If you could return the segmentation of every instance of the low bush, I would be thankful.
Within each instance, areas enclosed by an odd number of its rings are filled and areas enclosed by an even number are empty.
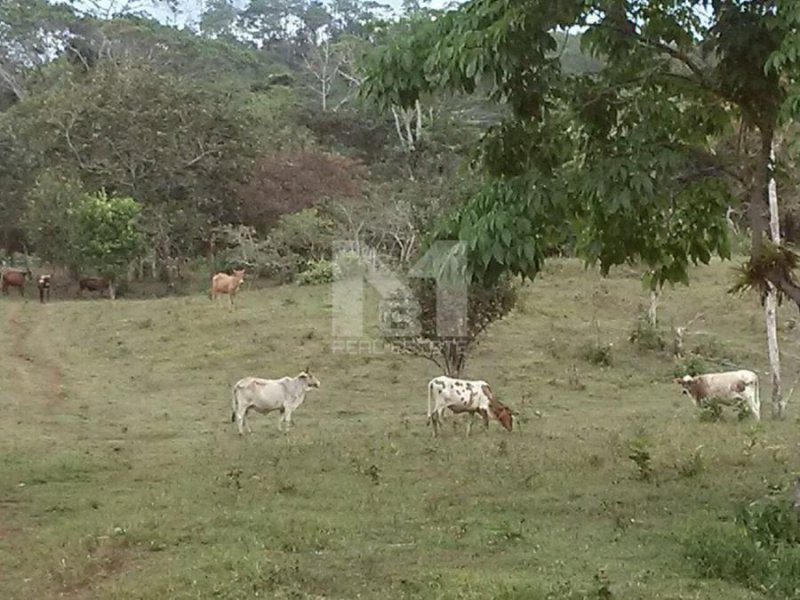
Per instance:
[[[308,268],[297,276],[297,283],[300,285],[315,285],[329,283],[339,280],[343,276],[339,265],[326,259],[321,259],[310,262]]]
[[[800,515],[788,500],[772,499],[740,508],[733,518],[727,521],[701,525],[692,529],[685,539],[686,557],[694,566],[700,577],[727,580],[767,594],[772,597],[791,600],[800,598]]]
[[[588,362],[595,365],[609,367],[613,365],[613,358],[612,351],[613,343],[589,342],[581,350],[581,357]]]
[[[650,323],[646,318],[640,317],[637,321],[635,326],[629,337],[629,341],[634,344],[641,350],[658,351],[662,351],[666,348],[667,344],[661,331]]]
[[[685,375],[696,376],[708,372],[709,368],[705,360],[696,356],[691,356],[675,364],[672,374],[674,378],[679,378]]]

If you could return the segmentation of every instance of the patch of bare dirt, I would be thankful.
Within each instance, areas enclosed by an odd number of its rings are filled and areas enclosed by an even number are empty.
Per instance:
[[[11,357],[14,362],[14,371],[18,374],[27,393],[44,397],[47,406],[51,407],[62,403],[66,398],[62,385],[63,377],[60,367],[50,356],[45,344],[42,340],[40,332],[47,324],[49,314],[46,310],[39,312],[37,321],[32,324],[30,317],[26,318],[23,314],[24,307],[18,304],[11,310],[7,320],[7,334],[12,338],[11,351]],[[46,387],[43,391],[41,384],[36,386],[35,381],[46,382]]]

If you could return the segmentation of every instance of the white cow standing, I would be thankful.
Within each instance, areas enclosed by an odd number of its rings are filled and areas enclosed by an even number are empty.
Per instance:
[[[321,386],[319,380],[309,373],[307,369],[295,377],[285,377],[278,379],[264,379],[252,377],[247,377],[240,380],[233,386],[232,409],[232,421],[237,423],[239,434],[243,434],[245,426],[248,432],[252,431],[247,421],[247,415],[250,410],[263,414],[278,410],[282,413],[278,423],[279,432],[285,422],[287,428],[292,424],[291,419],[292,413],[303,403],[307,390]]]
[[[673,381],[682,386],[683,392],[691,397],[696,406],[700,407],[705,399],[712,398],[717,398],[727,401],[742,401],[746,402],[750,411],[756,420],[760,420],[759,380],[757,374],[749,370],[733,371],[692,376],[686,375],[681,378],[677,378]]]

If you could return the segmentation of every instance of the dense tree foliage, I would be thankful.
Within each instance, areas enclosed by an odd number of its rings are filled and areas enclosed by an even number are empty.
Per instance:
[[[758,133],[758,144],[747,183],[755,257],[760,250],[770,149],[793,72],[785,66],[793,52],[785,49],[792,31],[789,2],[591,2],[566,0],[562,2],[473,0],[451,11],[401,46],[388,46],[377,55],[366,83],[366,92],[384,104],[412,105],[421,95],[437,89],[469,93],[486,90],[488,97],[509,107],[511,114],[484,134],[480,152],[486,184],[441,232],[441,236],[469,240],[475,278],[492,280],[507,271],[533,277],[539,270],[549,244],[560,238],[572,236],[581,255],[604,270],[627,261],[641,260],[657,282],[685,281],[690,262],[707,262],[713,253],[729,256],[725,208],[735,201],[735,184],[712,146],[737,123]],[[583,44],[604,61],[598,73],[569,73],[558,58],[558,30],[584,27]],[[782,290],[796,295],[794,282],[775,279]]]

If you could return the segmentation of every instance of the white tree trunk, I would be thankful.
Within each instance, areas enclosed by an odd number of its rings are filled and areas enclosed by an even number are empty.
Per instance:
[[[659,290],[653,287],[650,291],[650,300],[648,310],[648,321],[651,327],[657,327],[657,310],[659,295]]]
[[[407,145],[409,150],[413,150],[415,146],[415,141],[411,126],[412,121],[413,117],[409,109],[403,109],[403,116],[407,141]]]
[[[406,148],[406,139],[404,135],[401,127],[400,118],[399,114],[396,108],[393,105],[392,110],[393,115],[395,124],[396,132],[405,151]]]
[[[418,98],[415,103],[416,115],[416,140],[418,143],[422,136],[422,113],[421,104]]]
[[[777,332],[777,294],[775,288],[769,283],[769,290],[764,304],[768,346],[768,355],[772,388],[773,418],[782,419],[785,415],[785,402],[782,395],[781,385],[779,344]],[[776,181],[771,174],[769,182],[768,189],[770,220],[770,231],[772,242],[776,244],[780,244],[780,229]],[[771,163],[774,168],[774,149],[771,153]]]

